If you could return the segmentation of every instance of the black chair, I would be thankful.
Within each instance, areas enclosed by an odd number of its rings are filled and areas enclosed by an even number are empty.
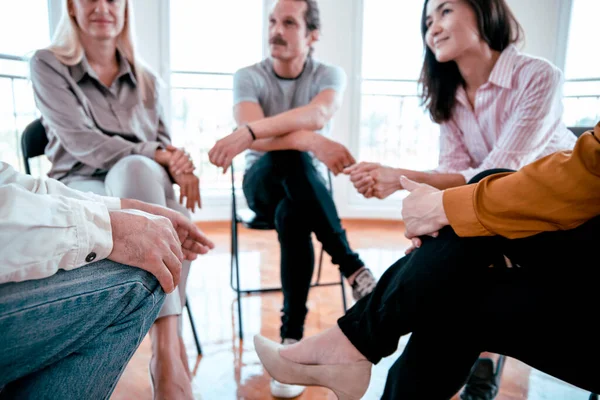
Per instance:
[[[235,172],[232,162],[231,169],[231,195],[232,199],[231,230],[231,266],[230,285],[237,295],[238,321],[239,338],[243,341],[243,329],[241,305],[241,296],[250,294],[276,292],[282,290],[281,286],[277,287],[255,288],[240,288],[240,282],[239,255],[238,238],[238,227],[240,223],[245,227],[249,229],[266,230],[275,230],[274,222],[270,221],[261,220],[249,209],[238,210],[237,205],[234,180]],[[343,310],[347,312],[347,306],[343,273],[340,272],[340,280],[335,282],[321,282],[321,271],[324,251],[321,247],[317,269],[317,273],[315,281],[310,287],[319,287],[340,285],[342,298]],[[333,192],[331,172],[328,172],[329,190],[332,195]],[[234,274],[235,276],[235,285],[234,282]]]
[[[48,142],[45,129],[40,120],[39,117],[27,125],[22,134],[21,141],[21,149],[26,173],[31,175],[31,172],[29,160],[36,157],[43,155]],[[186,295],[185,301],[185,305],[189,318],[198,354],[198,355],[202,355],[202,351],[191,309]]]
[[[28,124],[23,133],[21,139],[21,149],[26,173],[30,175],[31,173],[29,159],[43,155],[48,142],[44,126],[42,124],[40,119],[36,119]]]
[[[591,130],[592,131],[595,129],[592,127],[584,127],[576,126],[574,127],[568,127],[569,130],[577,137],[581,136],[584,133]]]

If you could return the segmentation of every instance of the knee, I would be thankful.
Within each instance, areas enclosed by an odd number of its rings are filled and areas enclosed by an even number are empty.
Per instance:
[[[131,155],[123,158],[116,163],[111,170],[112,171],[119,172],[120,177],[135,177],[136,179],[141,176],[145,176],[159,174],[162,168],[157,162],[147,157],[139,155]]]
[[[110,259],[104,259],[89,265],[94,265],[96,271],[101,270],[104,278],[117,282],[128,283],[135,285],[139,284],[147,288],[152,289],[157,285],[158,281],[152,274],[142,269],[135,267],[133,267],[109,260]]]
[[[93,264],[95,271],[101,270],[103,279],[108,283],[114,283],[118,286],[117,290],[124,293],[128,293],[135,298],[151,307],[158,305],[162,305],[165,299],[166,295],[162,289],[156,277],[150,273],[142,269],[125,265],[105,259]]]
[[[154,191],[162,187],[167,175],[163,167],[153,160],[143,156],[137,155],[133,155],[122,158],[111,169],[105,179],[105,187],[107,195],[117,197],[122,197],[132,198],[153,203],[160,201],[154,197]]]
[[[274,221],[276,230],[280,238],[293,236],[296,237],[299,235],[307,235],[311,233],[307,222],[307,218],[299,207],[295,207],[289,199],[283,199],[276,208]]]
[[[288,169],[294,171],[300,170],[304,170],[307,168],[313,168],[313,164],[312,159],[308,153],[295,150],[284,150],[280,151],[273,151],[266,154],[266,156],[270,157],[273,164],[278,168],[283,168]]]

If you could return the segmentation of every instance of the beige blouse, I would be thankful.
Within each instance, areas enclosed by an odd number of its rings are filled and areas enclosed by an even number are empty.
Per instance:
[[[120,68],[119,74],[110,87],[103,84],[84,56],[81,62],[73,66],[68,66],[60,62],[51,51],[45,49],[36,51],[30,62],[30,73],[36,104],[42,115],[42,122],[50,139],[45,153],[53,164],[48,176],[60,180],[69,175],[94,176],[105,174],[117,161],[128,155],[137,154],[153,158],[156,150],[171,143],[170,135],[165,125],[161,106],[158,98],[157,81],[155,76],[147,71],[145,82],[146,99],[142,100],[141,92],[133,68],[121,53],[117,52]]]

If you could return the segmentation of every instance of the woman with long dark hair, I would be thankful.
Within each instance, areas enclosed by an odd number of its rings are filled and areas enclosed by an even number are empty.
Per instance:
[[[522,28],[504,0],[426,0],[423,8],[421,28],[425,49],[425,54],[420,80],[423,101],[433,121],[440,124],[440,154],[438,167],[431,171],[417,171],[389,167],[369,162],[362,162],[346,169],[356,189],[367,198],[375,197],[382,199],[403,188],[399,178],[403,175],[414,181],[445,189],[477,181],[481,176],[500,169],[517,170],[527,164],[557,151],[573,149],[575,137],[562,122],[562,72],[546,60],[520,53],[515,46],[523,37]],[[465,400],[491,400],[497,393],[503,365],[495,355],[485,353],[477,362],[461,396]],[[505,262],[502,256],[493,264],[502,268]]]
[[[496,168],[519,169],[523,166],[556,151],[572,149],[576,139],[562,121],[562,90],[563,76],[559,69],[546,60],[520,53],[515,45],[524,37],[521,27],[504,0],[427,0],[423,10],[421,27],[425,53],[420,81],[423,101],[433,121],[440,125],[440,147],[439,166],[433,171],[417,171],[388,167],[376,163],[362,162],[346,169],[358,191],[366,197],[384,198],[403,188],[399,180],[401,176],[442,189],[465,184],[480,172]]]

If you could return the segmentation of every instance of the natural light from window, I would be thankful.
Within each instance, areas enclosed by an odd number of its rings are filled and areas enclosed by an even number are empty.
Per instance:
[[[232,95],[233,74],[237,69],[261,61],[263,46],[263,0],[233,0],[223,1],[201,0],[178,0],[170,2],[171,93],[171,108],[173,141],[175,145],[185,147],[193,157],[201,181],[202,197],[222,196],[228,193],[230,186],[230,177],[209,163],[207,153],[217,140],[231,132],[235,125],[232,113],[233,100]],[[243,154],[234,159],[237,183],[241,182],[243,166]]]
[[[565,66],[565,110],[564,119],[566,124],[570,126],[578,126],[593,127],[600,119],[600,53],[595,46],[589,44],[595,42],[599,36],[597,28],[597,19],[600,14],[600,0],[572,0],[572,7]]]
[[[31,86],[27,78],[29,69],[27,59],[35,50],[45,47],[50,43],[48,9],[48,0],[21,0],[17,1],[0,1],[0,35],[3,39],[0,43],[0,159],[21,170],[22,164],[20,153],[20,135],[25,126],[38,115],[34,101]],[[32,165],[32,173],[39,175],[48,170],[48,165],[44,157],[39,157]]]
[[[359,146],[359,160],[376,161],[386,165],[421,170],[437,167],[439,151],[439,127],[430,120],[429,116],[420,105],[421,101],[418,95],[418,80],[422,63],[423,49],[420,27],[422,2],[409,0],[364,1],[362,57],[362,75]]]

